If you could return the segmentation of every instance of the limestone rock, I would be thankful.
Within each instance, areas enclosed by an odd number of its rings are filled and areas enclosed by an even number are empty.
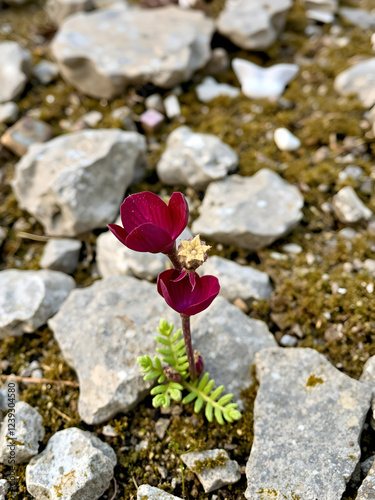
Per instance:
[[[48,124],[40,120],[35,119],[31,117],[25,116],[20,119],[3,134],[1,138],[1,143],[15,154],[18,156],[22,156],[26,154],[28,150],[33,144],[40,143],[47,141],[52,137],[52,127]]]
[[[288,129],[284,128],[277,128],[274,133],[274,139],[277,146],[281,151],[294,151],[298,149],[302,145],[299,139],[291,133]]]
[[[196,90],[197,96],[200,101],[205,103],[209,102],[217,97],[222,96],[227,96],[231,98],[234,98],[240,95],[240,90],[237,88],[227,84],[223,83],[219,83],[212,77],[208,76],[203,80],[201,84],[197,85]]]
[[[33,74],[42,85],[47,85],[53,81],[57,78],[59,73],[57,64],[47,60],[45,60],[40,62],[33,67]]]
[[[340,94],[344,96],[355,94],[362,103],[364,107],[369,108],[375,104],[375,87],[373,84],[375,77],[375,58],[371,58],[367,60],[359,62],[344,71],[337,76],[334,82],[334,89]]]
[[[372,413],[371,426],[375,429],[375,356],[371,356],[366,362],[363,368],[362,374],[359,380],[364,383],[369,387],[373,394],[372,401]]]
[[[171,94],[165,99],[164,99],[163,103],[166,115],[171,120],[180,116],[181,116],[181,108],[177,96],[173,94]]]
[[[168,137],[165,150],[157,166],[157,173],[160,179],[164,184],[171,185],[180,185],[190,186],[196,189],[203,189],[212,181],[225,177],[228,173],[236,168],[238,163],[238,156],[229,146],[225,144],[216,136],[209,134],[194,133],[189,127],[183,126],[174,130]]]
[[[42,424],[42,418],[35,408],[24,402],[17,402],[15,405],[15,411],[8,413],[4,420],[0,433],[0,463],[8,465],[10,460],[15,460],[15,464],[27,463],[29,459],[38,453],[39,447],[39,442],[43,440],[44,434],[44,428]]]
[[[0,479],[0,500],[5,500],[5,497],[9,489],[9,482],[5,479]]]
[[[340,372],[329,363],[326,358],[314,350],[306,348],[280,349],[265,349],[256,355],[257,377],[260,383],[254,407],[254,442],[246,469],[248,484],[245,496],[248,500],[260,500],[270,491],[276,496],[309,500],[321,499],[340,500],[359,460],[361,453],[359,443],[363,425],[370,405],[371,393],[366,386]]]
[[[20,96],[24,89],[30,75],[31,69],[31,62],[29,52],[22,48],[18,43],[11,41],[0,41],[0,103],[15,100]]]
[[[50,269],[63,272],[69,274],[73,273],[76,269],[78,264],[79,256],[82,244],[79,240],[65,238],[57,239],[58,238],[49,240],[45,246],[40,262],[40,268]]]
[[[202,472],[195,472],[204,489],[205,493],[209,493],[229,484],[233,484],[240,480],[241,474],[239,464],[235,461],[230,459],[227,451],[220,449],[216,449],[212,450],[208,450],[187,453],[181,455],[182,461],[194,472],[197,467],[203,467]],[[218,465],[214,467],[208,467],[204,468],[203,464],[205,460],[209,460],[225,462],[223,465]]]
[[[155,24],[155,12],[151,9],[102,9],[89,14],[81,13],[70,17],[63,22],[51,46],[52,52],[59,65],[62,76],[82,92],[97,98],[111,98],[124,92],[128,85],[142,85],[148,82],[160,87],[168,88],[190,79],[194,72],[205,65],[211,57],[210,43],[215,24],[200,11],[184,11],[173,5],[157,10],[158,22]]]
[[[54,271],[45,270],[37,271],[9,269],[0,272],[0,338],[4,338],[8,335],[21,335],[25,332],[32,332],[44,324],[51,316],[57,312],[61,305],[75,286],[74,280],[65,274]]]
[[[365,29],[375,29],[375,14],[366,10],[362,9],[346,7],[342,7],[339,11],[341,17],[346,21],[354,25],[361,27]]]
[[[351,186],[346,186],[339,191],[333,198],[333,206],[335,214],[340,221],[348,224],[360,222],[362,220],[368,220],[372,215],[371,210],[367,208],[359,198],[354,190]]]
[[[82,420],[89,424],[95,424],[104,422],[119,412],[131,410],[148,392],[151,383],[144,381],[136,360],[139,355],[154,355],[155,347],[154,337],[161,317],[178,325],[179,315],[171,310],[157,292],[155,285],[126,276],[104,278],[85,288],[75,290],[65,302],[59,313],[52,318],[49,323],[65,359],[70,366],[76,370],[80,385],[80,392],[78,410]]]
[[[130,184],[138,169],[143,168],[146,145],[144,137],[134,132],[125,132],[118,129],[84,130],[63,135],[43,144],[34,145],[15,167],[15,176],[12,182],[12,186],[21,208],[26,209],[40,221],[48,234],[58,236],[75,236],[95,228],[105,227],[108,222],[113,221],[117,214],[126,189]]]
[[[3,104],[0,104],[0,123],[14,123],[17,119],[19,113],[19,109],[17,104],[12,101],[10,101]]]
[[[229,69],[230,63],[229,57],[227,51],[221,47],[217,47],[212,50],[211,58],[203,70],[204,74],[211,75],[216,75],[224,72]]]
[[[360,487],[357,494],[356,500],[370,500],[375,497],[375,461]]]
[[[269,245],[292,230],[298,223],[302,216],[303,197],[297,188],[284,181],[279,175],[268,169],[262,169],[250,178],[234,175],[220,181],[211,183],[207,189],[203,202],[199,209],[200,215],[193,224],[193,233],[202,235],[224,244],[232,244],[250,250],[257,250]]]
[[[91,0],[49,0],[46,2],[45,9],[48,16],[53,23],[57,25],[61,24],[63,20],[72,14],[79,12],[89,11],[94,8],[93,1]]]
[[[236,298],[240,298],[244,300],[257,299],[269,299],[272,291],[269,276],[265,273],[257,270],[249,266],[243,266],[229,260],[216,256],[210,256],[206,262],[199,270],[199,275],[213,275],[218,277],[221,287],[220,294],[229,301],[233,302]]]
[[[314,10],[332,13],[336,13],[338,9],[338,0],[304,0],[303,3],[306,10]]]
[[[254,363],[255,354],[265,348],[276,346],[276,341],[264,322],[250,318],[222,297],[218,297],[208,309],[193,317],[191,321],[193,344],[193,349],[198,349],[203,358],[205,369],[215,381],[217,386],[224,385],[226,393],[233,393],[235,402],[239,400],[241,391],[249,386],[253,381],[251,375],[251,367]]]
[[[264,50],[270,47],[277,39],[279,35],[284,28],[288,12],[292,5],[291,0],[228,0],[217,21],[217,28],[220,33],[228,38],[242,49],[255,50]]]
[[[172,495],[158,488],[153,487],[148,485],[141,485],[137,491],[137,500],[181,500],[180,498]]]
[[[73,427],[55,433],[50,439],[44,451],[32,459],[26,470],[26,483],[28,492],[37,499],[48,498],[52,500],[95,500],[99,499],[108,488],[113,475],[113,471],[117,461],[115,453],[111,447],[92,434]]]

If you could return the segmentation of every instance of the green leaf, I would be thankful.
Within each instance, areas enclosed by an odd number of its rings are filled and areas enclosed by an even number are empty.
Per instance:
[[[198,387],[198,391],[202,391],[208,382],[209,380],[209,373],[205,373],[199,383]]]
[[[238,420],[242,418],[242,414],[237,410],[235,409],[231,409],[229,412],[230,417],[234,420]]]
[[[138,364],[142,367],[144,372],[149,370],[152,369],[153,365],[151,358],[148,356],[139,356],[137,359]]]
[[[154,356],[155,368],[162,372],[162,365],[160,359],[156,356]]]
[[[211,403],[207,403],[205,409],[205,414],[208,421],[211,422],[213,421],[213,407]]]
[[[164,382],[166,379],[166,377],[163,373],[158,379],[158,383],[160,384]]]
[[[221,409],[219,407],[215,407],[214,413],[217,421],[220,425],[224,425],[224,422]]]
[[[194,392],[192,392],[186,396],[185,397],[182,402],[183,404],[187,404],[193,401],[197,396],[198,395]]]
[[[224,406],[232,400],[233,394],[228,394],[223,396],[216,402],[221,406]]]
[[[169,346],[170,344],[170,343],[169,339],[166,339],[162,337],[157,336],[153,338],[156,339],[154,340],[164,345]]]
[[[189,367],[189,363],[187,362],[181,365],[176,367],[176,368],[180,373],[186,371]]]
[[[199,397],[195,400],[194,411],[195,413],[199,413],[201,410],[204,402],[203,398]]]
[[[174,368],[175,361],[174,357],[164,357],[162,358],[165,363],[170,365]]]
[[[174,343],[181,337],[182,331],[181,329],[178,329],[174,334],[171,340],[171,343]]]
[[[162,406],[162,405],[164,402],[164,394],[159,394],[153,398],[152,403],[155,408]]]
[[[169,390],[168,391],[171,398],[172,399],[177,402],[181,401],[182,397],[182,395],[181,391],[177,389],[169,388]]]
[[[160,394],[166,392],[167,388],[168,388],[167,385],[158,385],[151,389],[150,394],[153,395]]]
[[[211,391],[213,388],[215,382],[212,378],[207,384],[203,390],[203,393],[206,395],[208,395]]]
[[[224,389],[224,387],[225,386],[221,385],[210,395],[210,399],[214,401],[220,396]]]
[[[153,379],[159,376],[160,375],[159,371],[155,371],[157,370],[153,371],[149,373],[144,376],[143,380],[145,380],[145,381]]]
[[[184,388],[180,383],[176,382],[170,382],[169,385],[169,387],[174,389],[183,390]]]
[[[178,364],[182,364],[187,362],[188,359],[186,355],[179,357],[178,362]]]
[[[167,393],[166,395],[165,393],[164,398],[164,402],[162,404],[163,408],[168,408],[170,405],[170,399]]]
[[[156,348],[156,351],[161,354],[167,356],[173,355],[173,353],[171,349],[172,348]]]
[[[178,343],[174,345],[174,349],[177,351],[181,349],[181,348],[185,348],[185,343],[184,339],[181,339]]]

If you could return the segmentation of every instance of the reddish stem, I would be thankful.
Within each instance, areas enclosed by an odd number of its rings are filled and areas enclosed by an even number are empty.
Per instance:
[[[190,316],[185,315],[181,313],[182,328],[184,337],[187,359],[188,357],[189,369],[190,377],[191,381],[195,381],[197,377],[196,372],[191,340],[190,321]]]

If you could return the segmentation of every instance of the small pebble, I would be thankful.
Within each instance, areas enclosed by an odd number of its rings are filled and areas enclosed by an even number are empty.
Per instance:
[[[151,95],[145,99],[145,107],[148,109],[152,109],[156,110],[161,113],[165,112],[164,106],[162,98],[160,94],[153,94]]]
[[[1,144],[18,156],[23,156],[31,145],[37,142],[45,142],[52,137],[52,127],[45,122],[28,117],[23,117],[5,132],[1,138]]]
[[[0,104],[0,123],[10,124],[14,123],[17,119],[18,118],[19,110],[18,106],[15,102],[11,101],[10,101],[3,104]]]
[[[274,139],[277,146],[281,151],[295,151],[302,145],[299,139],[291,133],[288,129],[284,128],[277,128],[274,133]]]
[[[164,117],[161,113],[153,109],[149,109],[140,116],[142,127],[146,132],[153,133],[157,132],[160,129],[164,122]]]
[[[164,107],[168,118],[171,119],[181,116],[181,110],[179,102],[177,96],[173,94],[170,94],[164,101]]]
[[[280,344],[284,347],[294,347],[296,346],[298,342],[297,338],[294,337],[288,334],[286,334],[282,336],[280,340]]]
[[[301,253],[303,249],[302,248],[300,245],[294,243],[290,243],[283,246],[282,249],[284,252],[292,254],[297,254]]]

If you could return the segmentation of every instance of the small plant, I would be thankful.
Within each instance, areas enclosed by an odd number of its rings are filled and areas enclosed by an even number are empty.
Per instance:
[[[112,223],[108,226],[117,239],[127,247],[139,252],[164,253],[171,261],[173,268],[160,273],[157,282],[157,290],[171,308],[180,313],[182,328],[174,332],[174,326],[162,318],[158,330],[161,335],[154,338],[161,346],[156,349],[161,357],[140,356],[137,360],[145,374],[144,380],[157,379],[157,384],[151,389],[154,407],[169,407],[172,400],[186,404],[194,401],[194,412],[199,413],[204,407],[207,420],[211,422],[215,419],[221,426],[226,422],[232,423],[242,417],[235,404],[231,402],[233,394],[222,395],[225,386],[214,387],[216,382],[210,378],[209,373],[203,373],[204,364],[200,353],[192,349],[190,317],[206,309],[220,292],[219,280],[213,276],[199,276],[196,271],[207,259],[207,251],[211,248],[197,236],[188,240],[182,240],[180,245],[176,248],[176,239],[187,226],[189,213],[187,203],[182,193],[173,193],[167,206],[156,194],[144,192],[127,197],[123,203],[120,211],[123,227]],[[187,395],[183,398],[183,391],[187,391]]]

